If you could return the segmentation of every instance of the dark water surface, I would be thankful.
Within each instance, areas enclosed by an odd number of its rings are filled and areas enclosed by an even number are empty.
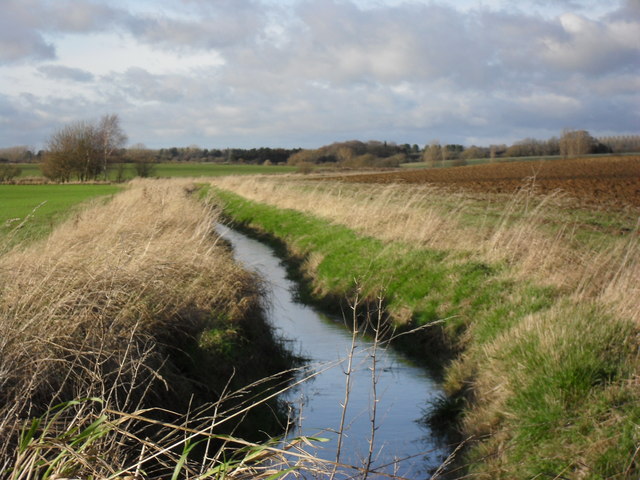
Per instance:
[[[233,245],[235,258],[246,268],[257,272],[266,280],[272,307],[269,312],[269,320],[280,336],[291,340],[294,352],[303,355],[315,369],[324,371],[288,394],[286,400],[292,404],[299,413],[298,426],[293,435],[322,436],[331,440],[327,443],[321,443],[317,456],[330,460],[336,460],[337,435],[345,394],[347,359],[352,343],[352,334],[345,325],[350,319],[333,318],[295,300],[296,285],[287,276],[285,267],[270,247],[224,226],[218,226],[218,232]],[[382,471],[413,479],[429,478],[429,472],[439,465],[447,454],[421,420],[430,400],[434,399],[440,391],[437,385],[422,368],[417,367],[401,354],[390,349],[378,349],[377,362],[377,407],[373,465]],[[371,434],[371,408],[373,397],[371,365],[372,342],[367,338],[358,337],[353,363],[353,370],[340,462],[361,466],[368,453]]]

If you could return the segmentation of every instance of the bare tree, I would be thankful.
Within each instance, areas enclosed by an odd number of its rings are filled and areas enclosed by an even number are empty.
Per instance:
[[[114,154],[126,141],[126,136],[120,127],[118,115],[104,115],[97,124],[83,121],[72,123],[55,132],[47,142],[47,150],[42,168],[44,175],[57,181],[68,181],[74,176],[81,181],[98,178],[101,173],[106,174],[107,166]]]
[[[128,138],[120,126],[120,121],[117,114],[107,114],[102,116],[98,124],[97,128],[102,158],[102,167],[105,180],[107,179],[108,164],[117,150],[124,147]]]
[[[69,181],[73,175],[82,181],[97,177],[101,170],[100,161],[100,152],[97,140],[98,136],[96,127],[89,123],[80,121],[66,126],[53,134],[47,145],[47,151],[42,168],[44,175],[57,181]]]
[[[137,143],[127,150],[127,156],[134,164],[134,168],[138,177],[151,177],[155,171],[156,161],[155,157],[152,151],[147,148],[143,143]]]
[[[3,148],[0,149],[0,162],[20,163],[24,163],[32,161],[34,154],[34,148],[25,145],[16,146]]]
[[[442,148],[440,144],[439,140],[432,140],[429,145],[425,149],[423,158],[425,162],[431,167],[435,167],[442,159]]]
[[[594,147],[596,142],[594,138],[585,130],[577,130],[565,129],[559,141],[560,153],[563,157],[582,155],[592,153]]]
[[[451,159],[453,152],[449,150],[448,145],[445,145],[440,148],[441,160],[441,164],[444,168],[446,165],[447,160]]]

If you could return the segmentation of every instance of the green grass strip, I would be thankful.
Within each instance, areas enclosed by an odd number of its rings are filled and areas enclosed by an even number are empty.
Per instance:
[[[192,177],[209,176],[240,175],[269,174],[276,174],[289,173],[295,171],[297,167],[282,165],[264,165],[220,164],[200,162],[177,162],[169,163],[155,163],[150,177]],[[18,164],[21,170],[20,177],[40,177],[43,175],[39,164]],[[132,179],[137,176],[135,169],[135,165],[131,163],[123,164],[124,168],[122,173],[124,180]],[[109,180],[116,181],[118,166],[114,164],[109,166]],[[103,179],[100,175],[99,179]]]
[[[316,295],[351,296],[356,279],[365,294],[374,295],[383,287],[388,310],[398,319],[408,316],[410,325],[424,324],[438,319],[446,319],[442,332],[455,351],[464,350],[463,363],[444,372],[447,388],[453,393],[473,387],[474,378],[482,372],[492,376],[497,393],[485,385],[484,396],[504,395],[504,403],[486,411],[476,427],[481,433],[487,424],[486,437],[468,451],[466,458],[471,464],[470,471],[491,478],[536,478],[547,475],[556,478],[637,478],[640,462],[638,454],[640,408],[632,382],[634,363],[633,328],[627,321],[612,318],[592,303],[576,304],[551,288],[545,288],[526,282],[509,280],[506,266],[481,263],[469,254],[429,250],[402,243],[386,243],[316,217],[252,202],[230,192],[215,190],[214,194],[222,202],[225,213],[235,222],[278,239],[298,256],[309,259],[311,281]],[[406,336],[402,346],[426,358],[433,352],[425,337],[439,335],[430,328],[424,336]],[[437,355],[425,359],[446,368],[446,358]],[[476,413],[473,400],[462,409],[464,414]],[[496,459],[486,453],[500,451]],[[497,463],[503,475],[495,476]]]
[[[0,185],[0,246],[9,247],[20,242],[31,241],[42,238],[49,234],[54,226],[67,217],[74,207],[92,198],[114,194],[121,190],[122,186],[81,184],[63,185],[52,184],[50,185]]]
[[[219,190],[214,193],[224,204],[224,212],[238,223],[256,229],[282,241],[297,255],[304,257],[314,256],[319,259],[311,273],[314,290],[317,296],[350,297],[354,292],[357,284],[366,296],[373,298],[382,292],[388,309],[399,322],[407,321],[410,326],[421,325],[447,317],[445,330],[454,344],[472,321],[484,317],[483,327],[477,334],[480,341],[489,341],[524,315],[545,308],[551,304],[554,294],[552,290],[533,286],[516,285],[503,279],[501,266],[486,265],[463,254],[416,248],[401,242],[386,243],[378,239],[359,235],[349,228],[292,210],[283,210],[249,201],[229,192]]]

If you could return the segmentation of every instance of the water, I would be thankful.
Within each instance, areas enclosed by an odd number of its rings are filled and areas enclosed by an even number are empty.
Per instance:
[[[333,318],[295,300],[295,284],[287,278],[286,269],[270,247],[224,226],[218,226],[218,232],[233,245],[235,258],[246,268],[257,272],[266,280],[272,306],[268,313],[270,322],[279,335],[292,341],[296,353],[301,353],[320,374],[288,394],[286,400],[291,403],[299,414],[297,430],[292,435],[322,436],[331,440],[327,443],[323,443],[317,453],[319,457],[329,460],[336,460],[337,436],[345,395],[347,360],[352,344],[352,334],[345,325],[350,319]],[[393,349],[378,349],[376,368],[377,372],[377,406],[375,438],[373,452],[373,466],[381,471],[413,479],[429,478],[429,472],[439,465],[447,454],[421,420],[428,403],[440,393],[437,384],[421,369]],[[351,385],[344,431],[340,462],[361,466],[368,455],[371,432],[371,407],[373,402],[372,361],[371,357],[373,342],[367,338],[357,338],[353,361],[353,371],[350,377]]]

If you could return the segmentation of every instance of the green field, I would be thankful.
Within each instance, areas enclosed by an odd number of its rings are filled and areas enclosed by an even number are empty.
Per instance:
[[[53,226],[65,218],[75,206],[91,198],[117,193],[122,187],[111,185],[90,185],[75,184],[71,185],[0,185],[0,252],[6,247],[27,239],[34,240],[42,237],[49,233]]]
[[[271,174],[286,173],[295,171],[297,167],[285,166],[272,166],[229,164],[199,163],[160,163],[156,165],[151,177],[189,177],[212,176],[254,174]],[[20,164],[21,172],[21,177],[38,177],[42,176],[39,164]],[[130,179],[136,176],[135,169],[133,164],[124,164],[124,179]],[[111,166],[109,174],[109,178],[116,181],[117,171],[117,166]]]
[[[40,168],[40,164],[29,163],[27,164],[18,164],[21,171],[20,177],[41,177],[42,173]]]
[[[297,167],[285,166],[240,165],[227,164],[193,163],[162,163],[157,165],[154,176],[163,177],[179,177],[202,176],[210,176],[264,174],[270,174],[287,173],[295,171]],[[129,166],[133,174],[133,169],[131,165]]]

